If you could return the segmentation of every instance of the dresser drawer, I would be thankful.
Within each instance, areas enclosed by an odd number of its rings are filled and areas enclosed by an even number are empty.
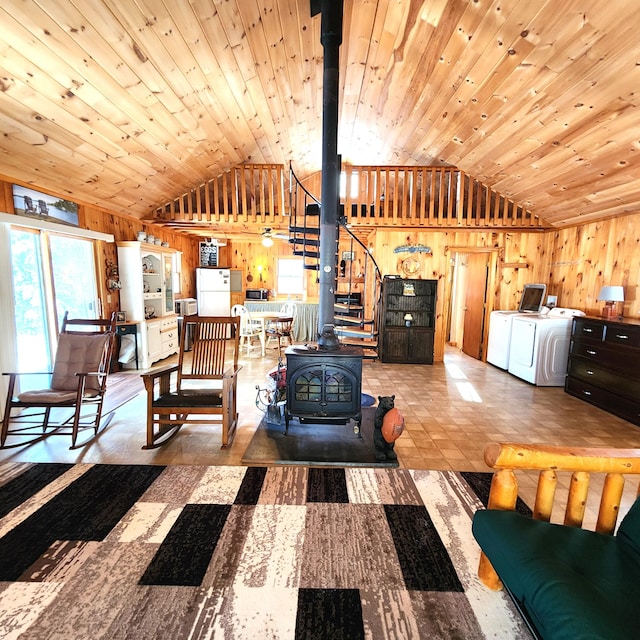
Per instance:
[[[120,335],[135,335],[138,331],[138,325],[134,323],[135,324],[117,325],[117,333]]]
[[[637,378],[633,378],[621,372],[616,372],[599,365],[599,363],[579,358],[571,358],[568,372],[569,376],[585,381],[594,386],[607,391],[633,399],[640,398],[640,380]]]
[[[626,347],[640,347],[640,327],[634,326],[612,325],[608,324],[606,325],[604,341],[609,344],[622,345]]]
[[[177,339],[178,335],[178,331],[177,327],[165,330],[161,330],[161,337],[163,341],[171,339],[171,340],[176,339]]]
[[[605,325],[604,323],[585,318],[574,318],[573,335],[574,339],[585,339],[598,341],[602,341],[604,336]]]
[[[619,347],[603,342],[598,343],[578,341],[571,342],[570,353],[570,358],[581,358],[612,370],[622,372],[636,378],[640,378],[640,372],[634,359],[628,357]]]
[[[167,331],[173,329],[177,330],[178,325],[176,315],[171,317],[161,319],[161,331]]]
[[[161,342],[161,349],[163,354],[175,353],[178,349],[178,342],[177,338],[165,339],[163,338]]]
[[[605,390],[573,377],[570,375],[567,379],[565,388],[566,392],[599,407],[635,424],[640,426],[640,402],[635,400],[619,396]]]

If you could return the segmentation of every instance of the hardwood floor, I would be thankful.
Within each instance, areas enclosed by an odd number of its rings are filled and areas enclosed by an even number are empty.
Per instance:
[[[404,468],[465,471],[489,471],[482,460],[485,445],[495,441],[581,446],[640,448],[640,428],[566,394],[562,388],[533,386],[499,369],[468,357],[456,349],[448,348],[444,363],[429,365],[401,365],[367,361],[363,363],[362,391],[374,396],[395,394],[397,406],[405,417],[406,429],[396,444],[400,466]],[[145,394],[141,393],[118,409],[112,423],[93,442],[82,449],[70,451],[67,437],[51,437],[38,444],[21,448],[0,450],[0,461],[39,462],[43,461],[101,463],[238,465],[262,415],[255,403],[256,385],[265,386],[267,371],[276,365],[277,350],[270,348],[264,358],[255,350],[248,356],[242,351],[239,399],[240,422],[233,445],[229,449],[220,450],[220,429],[189,425],[169,444],[154,450],[143,450],[146,406]],[[521,480],[522,493],[531,495],[536,477],[525,474]],[[138,386],[140,371],[126,371],[123,376],[132,376],[131,383]]]

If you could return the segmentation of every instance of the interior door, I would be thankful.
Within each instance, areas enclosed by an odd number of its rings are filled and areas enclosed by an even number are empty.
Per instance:
[[[467,276],[465,298],[465,307],[462,351],[466,354],[477,359],[482,359],[486,294],[489,262],[490,253],[469,253],[467,257]]]

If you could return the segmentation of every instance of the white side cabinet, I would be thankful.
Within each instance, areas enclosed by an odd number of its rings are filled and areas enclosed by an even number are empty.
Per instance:
[[[117,242],[119,274],[121,286],[120,293],[120,309],[126,312],[128,321],[139,323],[138,344],[138,356],[140,367],[144,369],[178,351],[178,328],[174,305],[173,276],[180,253],[174,250],[138,241]],[[123,365],[128,368],[134,368],[135,362]]]

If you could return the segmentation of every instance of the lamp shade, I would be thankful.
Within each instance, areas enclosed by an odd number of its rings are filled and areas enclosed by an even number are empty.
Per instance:
[[[603,286],[600,291],[598,296],[598,300],[603,301],[620,302],[624,302],[624,290],[622,286]]]

